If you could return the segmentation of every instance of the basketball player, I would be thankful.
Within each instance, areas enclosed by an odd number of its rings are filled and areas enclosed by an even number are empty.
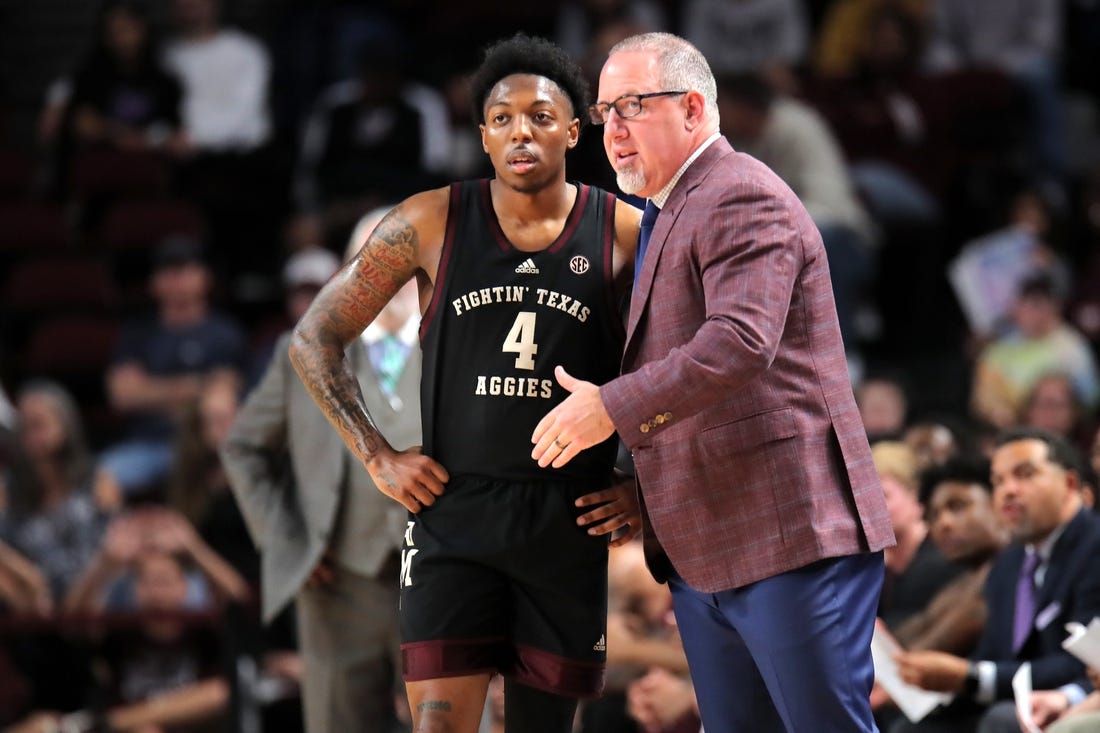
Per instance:
[[[327,284],[299,324],[289,350],[296,368],[311,394],[382,490],[409,510],[402,557],[400,610],[404,675],[416,731],[476,732],[491,674],[506,674],[506,728],[513,733],[568,733],[578,700],[601,692],[605,651],[607,534],[619,530],[615,545],[636,534],[638,511],[633,489],[610,484],[616,445],[610,440],[561,469],[541,469],[531,458],[527,438],[543,414],[566,396],[552,375],[556,363],[598,384],[616,376],[624,337],[618,301],[629,288],[640,217],[636,209],[595,188],[566,182],[565,153],[577,143],[588,92],[581,70],[551,43],[520,35],[492,46],[471,83],[476,116],[496,177],[416,194],[402,203],[377,226],[358,256]],[[375,428],[344,358],[344,349],[406,281],[416,276],[421,298],[423,450],[395,452]]]

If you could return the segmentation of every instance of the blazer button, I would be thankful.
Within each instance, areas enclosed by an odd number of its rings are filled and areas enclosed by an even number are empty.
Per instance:
[[[650,429],[650,426],[646,423],[642,423],[639,428],[642,433],[648,433]]]
[[[648,420],[648,425],[651,429],[657,426],[658,422],[654,419],[652,418]]]
[[[663,416],[665,421],[671,421],[673,416],[671,412],[665,412]]]
[[[655,418],[655,422],[659,425],[663,424],[664,423],[666,418],[665,418],[664,414],[658,414]]]

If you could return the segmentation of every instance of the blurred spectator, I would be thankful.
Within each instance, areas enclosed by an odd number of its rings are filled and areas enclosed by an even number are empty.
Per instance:
[[[903,443],[885,441],[872,445],[872,458],[881,481],[897,543],[885,552],[886,573],[879,605],[879,615],[891,630],[923,609],[931,597],[958,575],[960,569],[948,563],[928,535],[928,526],[924,519],[924,509],[920,502],[915,457]]]
[[[960,574],[929,598],[923,608],[891,631],[904,650],[937,650],[959,655],[970,654],[984,627],[987,611],[983,590],[993,559],[1007,542],[1007,536],[999,524],[992,503],[988,462],[956,458],[942,465],[934,466],[921,475],[921,502],[926,508],[931,538],[945,559],[961,568]],[[876,685],[872,693],[872,707],[881,730],[887,730],[902,716],[883,689]]]
[[[872,444],[881,440],[897,440],[901,435],[907,422],[908,402],[905,390],[901,383],[896,379],[884,376],[874,376],[866,379],[856,385],[855,395],[861,418],[869,440]]]
[[[219,452],[224,446],[230,429],[238,411],[239,385],[236,379],[211,379],[206,382],[198,399],[188,408],[177,440],[174,463],[168,478],[167,504],[181,514],[195,529],[200,537],[254,587],[259,585],[259,557],[229,486]]]
[[[85,612],[141,610],[141,589],[129,573],[140,566],[141,560],[150,553],[163,553],[177,556],[188,563],[184,570],[195,569],[196,573],[184,572],[188,590],[185,598],[187,610],[210,611],[227,601],[240,603],[248,600],[250,593],[247,583],[239,573],[207,545],[188,521],[177,512],[161,506],[149,505],[127,512],[112,521],[101,545],[65,599],[65,608],[71,612]]]
[[[223,675],[218,630],[210,618],[197,618],[186,613],[188,588],[184,559],[163,549],[147,548],[133,557],[133,573],[137,611],[141,614],[136,623],[107,632],[101,642],[100,682],[105,704],[105,722],[110,730],[122,733],[158,733],[169,730],[181,733],[209,733],[226,729],[223,717],[228,710],[230,694],[229,686]],[[63,716],[56,713],[38,712],[18,726],[8,729],[9,733],[35,733],[72,730],[61,726],[64,720],[75,722],[77,715]],[[86,710],[83,716],[93,718]]]
[[[140,0],[108,0],[101,13],[96,32],[96,43],[92,53],[75,75],[69,106],[71,110],[71,133],[80,144],[109,144],[124,150],[142,150],[162,147],[179,152],[183,144],[180,121],[180,87],[177,79],[161,68],[146,7]]]
[[[806,87],[809,100],[827,119],[851,162],[853,179],[872,216],[895,236],[914,224],[926,227],[939,223],[953,186],[965,157],[958,138],[976,125],[982,138],[964,140],[968,147],[979,147],[995,136],[990,112],[998,112],[997,124],[1005,125],[1003,112],[1009,96],[999,73],[932,77],[919,73],[924,31],[919,18],[892,3],[882,3],[870,13],[853,70],[849,75],[817,80]]]
[[[277,237],[288,196],[290,159],[273,146],[269,94],[271,63],[266,46],[245,31],[222,25],[222,0],[173,0],[176,34],[166,45],[164,63],[180,77],[183,87],[182,114],[190,155],[179,171],[180,188],[202,208],[211,230],[210,238],[221,265],[223,260],[238,280],[232,285],[243,300],[252,297],[246,284],[249,277],[273,278],[275,264],[269,256],[270,244]]]
[[[625,22],[637,27],[639,32],[659,31],[668,28],[661,3],[654,0],[568,0],[562,3],[558,14],[554,41],[573,57],[579,59],[587,54],[594,38],[608,26]]]
[[[949,266],[949,276],[954,287],[955,295],[967,317],[971,332],[980,338],[985,339],[1001,334],[1011,326],[1011,313],[1021,282],[1038,269],[1051,272],[1058,294],[1064,297],[1068,292],[1070,276],[1067,268],[1056,252],[1055,234],[1057,213],[1048,198],[1038,189],[1026,188],[1015,195],[1009,208],[1007,225],[967,242]]]
[[[818,35],[815,47],[813,70],[820,77],[849,77],[857,72],[866,39],[871,35],[876,14],[885,9],[905,14],[912,19],[915,27],[925,27],[931,0],[836,0],[829,5]]]
[[[284,312],[263,325],[263,332],[257,336],[249,382],[250,386],[257,384],[272,357],[275,344],[281,334],[293,327],[305,312],[312,300],[323,286],[339,269],[340,261],[332,252],[318,245],[310,245],[293,252],[287,260],[283,268]]]
[[[955,457],[926,471],[921,478],[921,502],[927,509],[927,520],[932,540],[946,560],[965,570],[929,599],[924,608],[894,630],[895,637],[907,649],[936,649],[962,655],[970,654],[983,628],[987,613],[982,590],[993,560],[1008,541],[1007,534],[998,521],[993,505],[988,462]]]
[[[259,41],[242,31],[222,27],[220,18],[221,0],[175,0],[174,7],[177,35],[166,44],[164,58],[166,66],[178,76],[183,86],[182,118],[190,146],[201,152],[245,152],[257,149],[267,142],[271,133],[271,124],[268,106],[270,63],[266,49]]]
[[[932,30],[927,56],[928,67],[940,72],[959,68],[992,67],[1006,73],[1017,82],[1030,108],[1038,182],[1059,183],[1065,169],[1065,136],[1058,68],[1062,34],[1062,3],[1057,0],[971,0],[961,3],[954,0],[936,0],[932,20]]]
[[[793,70],[802,63],[807,55],[809,40],[808,20],[801,0],[691,0],[681,4],[680,33],[698,48],[707,59],[716,76],[731,73],[761,72],[777,88],[789,93],[796,90],[798,84]]]
[[[858,354],[855,321],[864,286],[870,282],[873,272],[876,235],[870,219],[855,195],[840,147],[826,123],[815,110],[799,100],[775,93],[766,81],[757,74],[719,75],[717,79],[718,103],[723,132],[735,148],[756,158],[773,170],[794,192],[803,203],[821,234],[827,256],[839,322],[854,381],[858,381]]]
[[[643,677],[632,684],[628,694],[628,709],[631,715],[639,724],[643,733],[696,733],[699,729],[699,711],[694,689],[689,678],[676,675],[662,668],[653,668]]]
[[[70,394],[58,384],[41,379],[26,384],[17,395],[18,422],[17,435],[17,454],[11,472],[5,477],[0,477],[0,539],[28,560],[31,567],[22,566],[22,586],[29,595],[8,599],[14,609],[50,611],[75,582],[99,544],[112,511],[117,508],[117,498],[108,479],[102,476],[97,481],[92,457],[87,446],[78,408]]]
[[[1088,344],[1078,332],[1065,322],[1061,314],[1061,302],[1054,279],[1047,272],[1039,272],[1027,278],[1021,283],[1012,313],[1015,330],[995,341],[982,352],[975,366],[972,406],[975,415],[997,427],[1006,427],[1014,424],[1025,397],[1041,376],[1052,371],[1062,371],[1072,382],[1076,393],[1088,410],[1094,407],[1100,394],[1100,381],[1094,357]]]
[[[391,37],[365,46],[361,51],[359,77],[336,83],[323,92],[305,127],[295,187],[296,203],[301,211],[323,214],[329,236],[343,243],[355,222],[369,209],[431,185],[437,158],[429,154],[440,141],[440,131],[449,129],[445,102],[439,94],[408,81],[405,76],[406,59],[399,38]]]
[[[215,376],[239,379],[245,352],[243,333],[233,320],[213,309],[210,300],[212,277],[199,242],[175,236],[161,243],[154,251],[150,287],[157,311],[150,317],[133,319],[123,327],[106,380],[111,405],[115,410],[130,417],[130,438],[108,449],[102,459],[126,494],[157,488],[169,471],[177,427],[187,405],[200,395],[204,379]]]
[[[1088,449],[1092,426],[1086,419],[1087,413],[1070,377],[1063,373],[1056,371],[1041,375],[1024,398],[1018,422],[1022,425],[1046,430],[1062,436],[1078,448]]]
[[[960,452],[959,442],[953,429],[943,422],[932,420],[923,420],[908,426],[903,435],[903,441],[913,453],[916,460],[917,473],[921,474],[928,469],[944,464],[948,459]]]
[[[53,609],[53,599],[48,585],[40,570],[28,559],[0,540],[0,602],[3,609],[18,615],[49,615]]]

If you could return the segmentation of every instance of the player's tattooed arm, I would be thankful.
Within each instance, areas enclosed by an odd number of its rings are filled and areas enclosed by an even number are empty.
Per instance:
[[[303,383],[323,413],[370,472],[380,490],[415,512],[425,505],[430,505],[441,491],[446,475],[439,465],[414,451],[397,454],[378,430],[367,409],[360,387],[345,353],[347,346],[364,330],[402,286],[421,269],[420,236],[416,216],[407,214],[403,204],[387,215],[371,234],[357,256],[348,263],[322,289],[296,327],[290,345],[290,359]]]
[[[291,343],[290,356],[297,372],[322,411],[361,458],[367,461],[387,445],[370,417],[363,400],[361,390],[345,355],[345,348],[378,314],[403,283],[415,274],[418,237],[415,226],[406,219],[399,207],[382,220],[359,253],[324,287],[297,326]]]

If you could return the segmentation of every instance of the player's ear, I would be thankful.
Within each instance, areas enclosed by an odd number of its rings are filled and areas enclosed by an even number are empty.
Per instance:
[[[488,153],[488,146],[486,140],[486,125],[483,123],[479,125],[479,129],[484,153]]]
[[[579,141],[580,127],[580,120],[577,118],[573,118],[570,123],[568,130],[567,147],[571,149],[575,147]]]

